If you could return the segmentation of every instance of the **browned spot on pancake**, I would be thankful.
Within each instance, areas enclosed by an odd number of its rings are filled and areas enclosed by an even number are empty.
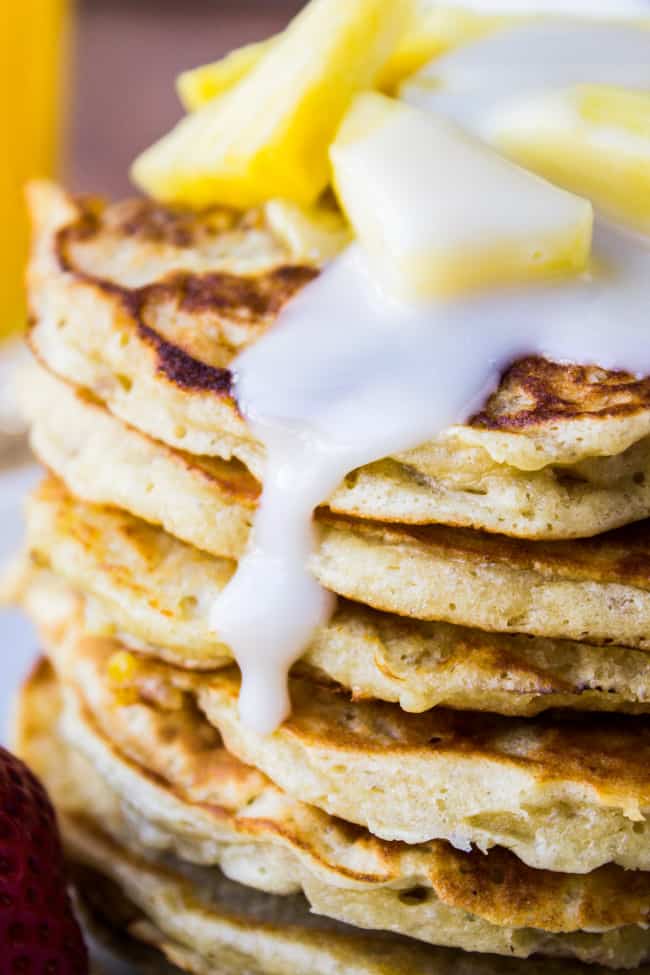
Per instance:
[[[484,408],[467,422],[480,429],[519,433],[582,419],[601,420],[628,417],[650,408],[650,378],[640,379],[628,373],[606,370],[593,365],[584,366],[553,363],[535,355],[516,360],[503,374],[498,390],[489,398]],[[264,221],[259,210],[244,214],[221,207],[196,212],[161,206],[147,199],[129,200],[108,206],[96,199],[76,199],[80,217],[59,232],[54,245],[61,267],[84,280],[84,273],[76,267],[71,246],[104,235],[118,243],[121,237],[188,250],[226,231],[261,227]],[[134,301],[164,299],[170,288],[182,286],[177,296],[177,312],[196,317],[197,332],[203,325],[199,314],[212,312],[238,324],[269,324],[291,297],[318,272],[314,268],[287,265],[257,276],[218,274],[172,275],[148,288],[145,295],[122,289],[125,306],[134,309]],[[181,346],[187,335],[185,322],[175,333],[161,337],[155,323],[143,337],[157,349],[159,371],[182,389],[210,392],[220,396],[232,396],[232,386],[227,368],[229,358],[238,351],[226,343],[218,350],[224,361],[212,365]],[[92,282],[115,293],[117,286],[99,277]]]
[[[217,310],[238,317],[252,318],[256,319],[278,314],[290,298],[304,286],[316,277],[318,273],[315,269],[305,266],[283,266],[262,275],[247,277],[222,272],[199,275],[189,275],[184,278],[181,306],[184,311],[195,312]]]
[[[518,432],[540,423],[568,419],[623,416],[633,414],[650,405],[650,378],[639,379],[631,374],[620,371],[609,371],[593,365],[586,366],[554,363],[540,357],[530,356],[517,361],[503,374],[499,388],[488,400],[483,410],[471,418],[470,423],[478,428]]]
[[[173,383],[182,388],[211,392],[220,396],[233,397],[233,377],[230,370],[211,366],[189,355],[185,351],[162,338],[155,330],[139,322],[138,331],[141,337],[156,350],[159,370]]]
[[[115,233],[156,243],[162,243],[181,248],[191,247],[194,242],[196,221],[191,211],[178,209],[173,211],[145,198],[127,200],[107,210],[107,214],[111,217],[111,228]]]
[[[643,905],[650,897],[650,873],[637,871],[625,872],[619,867],[607,865],[593,872],[586,883],[580,877],[530,868],[524,864],[510,851],[496,847],[486,855],[479,851],[461,852],[448,845],[437,843],[436,869],[431,878],[436,893],[445,903],[494,919],[497,912],[500,924],[505,916],[510,924],[517,927],[530,923],[531,906],[535,911],[535,923],[545,930],[570,930],[591,922],[596,911],[600,924],[637,924],[648,918],[649,909]],[[572,923],[567,924],[565,905],[573,903],[576,914]],[[620,903],[620,895],[624,887],[629,910]]]
[[[212,365],[192,355],[175,342],[171,341],[145,321],[147,305],[168,300],[176,302],[178,308],[186,313],[213,312],[234,321],[252,322],[276,317],[287,302],[319,273],[315,268],[299,265],[286,265],[255,275],[240,275],[224,272],[190,273],[175,271],[153,284],[138,288],[129,288],[77,269],[69,248],[76,242],[86,241],[108,229],[117,234],[136,236],[182,248],[190,247],[196,239],[197,214],[186,211],[173,211],[146,200],[134,200],[103,209],[101,200],[77,200],[80,210],[79,219],[56,234],[55,251],[61,269],[117,298],[128,315],[134,320],[139,335],[156,353],[159,372],[180,388],[211,393],[234,399],[233,376],[229,369]],[[251,216],[215,208],[202,214],[202,232],[215,235],[237,223],[250,224]]]
[[[106,231],[117,237],[135,238],[145,243],[164,244],[178,248],[191,248],[200,242],[237,227],[246,228],[260,223],[262,217],[257,210],[244,214],[223,206],[215,206],[196,211],[180,207],[169,208],[147,198],[131,198],[108,205],[100,196],[77,196],[74,201],[80,212],[79,219],[62,230],[59,235],[60,247],[67,254],[68,247],[76,242],[84,242]]]

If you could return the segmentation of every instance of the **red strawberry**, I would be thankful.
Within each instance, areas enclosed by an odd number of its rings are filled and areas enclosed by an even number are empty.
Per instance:
[[[0,747],[0,975],[88,975],[88,957],[80,930],[73,913],[66,886],[62,848],[53,807],[42,785],[22,762]]]

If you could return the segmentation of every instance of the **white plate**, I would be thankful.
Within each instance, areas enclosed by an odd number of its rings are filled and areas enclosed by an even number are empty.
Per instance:
[[[19,612],[0,609],[0,742],[7,743],[12,699],[19,684],[38,654],[38,643],[33,628]],[[38,481],[39,471],[36,465],[9,471],[0,475],[0,570],[19,549],[23,535],[23,504],[26,493]]]

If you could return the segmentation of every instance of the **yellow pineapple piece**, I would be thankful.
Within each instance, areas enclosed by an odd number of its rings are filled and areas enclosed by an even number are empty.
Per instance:
[[[488,126],[487,135],[494,144],[511,158],[558,184],[592,199],[595,206],[613,219],[646,233],[650,232],[650,92],[600,85],[580,85],[572,88],[533,95],[495,113]]]
[[[265,205],[265,214],[268,225],[273,232],[286,246],[292,261],[320,266],[336,257],[352,239],[352,234],[349,226],[337,208],[320,204],[307,208],[285,200],[272,200]]]
[[[416,0],[412,13],[393,53],[380,73],[376,86],[390,92],[403,80],[435,57],[460,44],[476,39],[516,20],[514,16],[480,14],[467,9],[441,6],[434,0]],[[251,71],[282,35],[276,35],[264,41],[250,44],[234,51],[218,61],[183,72],[177,79],[177,91],[186,111],[194,111],[231,88]]]
[[[139,702],[139,692],[135,682],[141,670],[141,665],[135,655],[123,649],[112,654],[107,663],[107,675],[112,688],[115,705],[121,707],[128,707]]]
[[[394,92],[400,83],[435,58],[460,45],[487,35],[523,18],[510,15],[480,13],[466,8],[442,5],[433,0],[417,0],[410,25],[404,33],[393,54],[381,72],[377,86],[386,92]]]
[[[121,650],[112,654],[108,661],[107,668],[110,682],[116,687],[122,687],[131,683],[137,676],[141,669],[140,660],[132,653],[125,650]]]
[[[527,13],[500,12],[489,13],[481,12],[460,5],[454,6],[439,4],[437,0],[414,0],[411,15],[393,52],[379,74],[376,87],[387,93],[394,92],[403,81],[422,68],[430,61],[460,45],[476,40],[503,28],[535,18],[559,17],[558,8],[546,12],[543,4]],[[281,35],[276,35],[264,41],[250,44],[234,51],[218,61],[183,72],[177,79],[178,94],[187,111],[194,111],[232,87],[250,72],[277,41]],[[643,5],[633,3],[626,8],[612,8],[611,21],[632,19],[641,28],[650,29],[650,18],[641,16]],[[585,10],[583,16],[599,19],[597,9],[593,11]]]
[[[601,127],[614,127],[635,136],[650,139],[650,92],[624,89],[618,87],[601,85],[582,85],[577,88],[577,106],[580,117],[585,121]]]
[[[186,111],[194,111],[231,88],[251,71],[269,50],[275,41],[274,37],[265,41],[249,44],[230,53],[218,61],[181,73],[176,80],[177,93]]]
[[[331,150],[336,193],[369,258],[378,282],[400,297],[408,300],[452,295],[479,288],[546,278],[583,270],[590,254],[593,216],[591,203],[554,186],[511,163],[449,121],[378,94],[366,93],[357,97],[342,124]]]
[[[137,159],[131,173],[136,184],[158,200],[198,207],[218,202],[245,209],[278,196],[307,206],[315,201],[330,181],[328,147],[354,95],[372,84],[396,45],[412,8],[409,0],[312,0],[255,66],[235,87],[182,120],[176,128]]]

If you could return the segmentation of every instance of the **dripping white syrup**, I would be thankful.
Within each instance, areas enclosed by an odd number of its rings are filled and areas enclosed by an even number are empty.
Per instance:
[[[286,675],[317,627],[328,621],[335,602],[309,572],[309,560],[317,540],[312,515],[351,470],[430,440],[453,424],[465,421],[497,384],[502,371],[521,355],[538,354],[555,361],[584,363],[650,375],[650,242],[596,222],[592,266],[605,270],[560,281],[411,306],[388,300],[371,277],[359,245],[353,244],[290,303],[271,330],[234,363],[239,404],[254,433],[267,449],[264,488],[249,547],[233,578],[213,607],[211,623],[220,638],[230,645],[242,672],[240,715],[246,725],[260,734],[271,733],[290,711]],[[513,30],[509,80],[540,87],[566,84],[568,48],[560,46],[544,67],[523,57]],[[608,63],[621,65],[621,72],[578,79],[624,83],[639,66],[630,64],[631,41],[608,26]],[[454,118],[471,125],[478,92],[470,86],[452,104]],[[486,67],[483,42],[463,50],[463,70],[479,78]],[[583,26],[582,51],[591,50],[594,24]],[[497,99],[499,80],[480,97]],[[432,107],[439,108],[439,98],[428,92]],[[650,56],[644,66],[650,87]],[[536,27],[548,39],[547,26]],[[574,24],[569,33],[576,44]],[[501,46],[506,63],[508,47]]]

